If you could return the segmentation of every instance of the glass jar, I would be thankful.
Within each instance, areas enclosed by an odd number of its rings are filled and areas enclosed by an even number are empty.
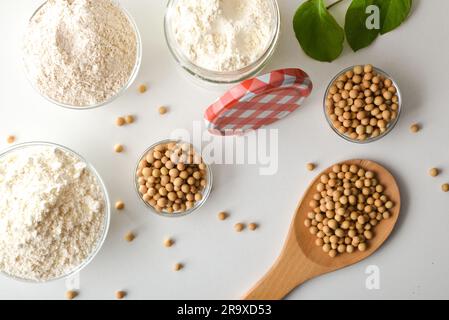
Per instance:
[[[8,149],[0,154],[0,159],[18,150],[34,147],[51,147],[59,149],[79,160],[83,162],[87,165],[86,169],[90,171],[97,180],[102,191],[105,205],[104,209],[105,213],[103,227],[97,241],[96,247],[92,251],[87,259],[68,273],[59,277],[43,281],[39,281],[20,278],[1,271],[0,274],[14,280],[29,283],[47,283],[59,280],[67,279],[78,273],[90,264],[101,249],[107,237],[111,216],[111,207],[107,189],[104,182],[99,174],[93,166],[77,153],[67,147],[53,143],[47,142],[30,142],[26,143],[18,144]]]
[[[397,115],[395,119],[389,122],[386,131],[376,137],[369,138],[365,140],[361,140],[353,139],[346,134],[341,132],[336,128],[334,126],[331,120],[327,111],[326,103],[326,99],[332,86],[340,76],[344,75],[348,71],[354,70],[355,65],[344,69],[340,72],[332,79],[327,88],[324,96],[323,103],[324,113],[327,121],[330,126],[335,133],[342,138],[350,142],[358,144],[365,144],[380,140],[391,132],[396,125],[399,120],[401,114],[402,108],[402,97],[401,92],[397,84],[394,79],[385,72],[379,68],[373,67],[373,70],[378,74],[392,81],[393,85],[396,89],[398,98],[398,106]]]
[[[88,110],[98,108],[106,105],[111,103],[118,98],[124,94],[130,87],[136,79],[141,66],[142,58],[142,41],[140,32],[136,23],[132,16],[124,7],[120,5],[118,1],[114,0],[114,4],[116,4],[125,15],[129,21],[134,30],[136,38],[136,59],[134,67],[132,71],[128,80],[121,90],[119,91],[113,96],[107,100],[94,105],[82,106],[76,106],[65,104],[61,102],[55,100],[45,95],[39,90],[30,77],[28,73],[25,69],[25,63],[23,63],[26,76],[31,85],[35,90],[40,95],[48,101],[54,104],[64,108],[76,110]],[[30,22],[35,16],[47,2],[46,1],[38,7],[29,20]]]
[[[206,166],[205,170],[207,174],[206,178],[206,185],[202,192],[202,200],[195,202],[194,207],[183,212],[175,213],[162,212],[158,212],[155,208],[145,201],[139,191],[139,187],[140,187],[136,173],[139,169],[139,166],[142,160],[144,160],[146,156],[150,151],[155,149],[158,145],[166,145],[171,143],[180,144],[186,144],[192,146],[191,144],[180,140],[174,140],[166,139],[158,142],[152,145],[140,156],[134,171],[133,173],[133,177],[136,193],[139,198],[145,205],[152,212],[160,216],[172,218],[175,217],[183,217],[191,214],[201,208],[207,200],[212,190],[213,182],[213,176],[212,171],[209,165],[203,161]]]
[[[272,32],[269,43],[264,53],[255,61],[249,65],[239,70],[227,72],[214,71],[206,69],[192,63],[188,57],[183,53],[176,40],[173,32],[171,22],[173,18],[173,13],[178,0],[169,0],[164,21],[165,36],[169,49],[177,64],[193,81],[200,85],[209,85],[217,87],[222,87],[222,85],[230,85],[235,84],[247,79],[255,76],[265,67],[276,50],[279,40],[281,21],[281,17],[279,7],[277,0],[269,0],[274,19],[273,20]]]

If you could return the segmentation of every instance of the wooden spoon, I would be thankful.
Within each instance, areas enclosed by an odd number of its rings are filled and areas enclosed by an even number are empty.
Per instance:
[[[297,208],[295,217],[293,221],[284,247],[278,259],[268,272],[243,298],[250,300],[275,300],[283,298],[299,285],[313,278],[357,263],[373,254],[386,240],[392,232],[400,213],[400,193],[397,183],[391,173],[377,163],[366,160],[350,160],[339,164],[357,165],[368,171],[374,171],[379,182],[385,187],[385,193],[394,204],[394,208],[390,211],[393,216],[389,219],[381,221],[374,229],[374,238],[368,242],[368,249],[364,252],[357,251],[351,254],[345,253],[332,258],[315,245],[316,236],[310,234],[304,223],[310,209],[309,204],[316,192],[316,188],[322,174],[331,172],[332,167],[327,169],[314,180]]]

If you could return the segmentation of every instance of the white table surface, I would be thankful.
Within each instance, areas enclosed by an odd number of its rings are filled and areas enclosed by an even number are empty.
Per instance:
[[[80,275],[80,299],[111,299],[117,289],[128,290],[130,299],[237,299],[264,274],[279,254],[298,201],[315,174],[305,171],[306,162],[317,162],[320,170],[336,162],[350,158],[365,158],[378,161],[391,169],[400,183],[403,205],[400,220],[390,240],[372,257],[354,266],[310,281],[290,294],[289,299],[312,299],[449,298],[449,256],[447,245],[449,238],[449,195],[441,192],[440,186],[449,179],[448,119],[449,47],[449,2],[444,0],[416,1],[414,11],[407,23],[392,33],[382,37],[368,49],[354,53],[347,48],[338,60],[330,64],[317,62],[305,56],[294,37],[291,20],[299,1],[279,0],[283,19],[280,46],[266,70],[288,67],[301,67],[311,75],[315,86],[314,93],[301,110],[271,127],[279,130],[279,173],[273,176],[260,176],[257,165],[213,166],[216,180],[211,198],[199,212],[182,219],[166,219],[149,213],[136,196],[131,178],[137,157],[151,144],[166,137],[177,128],[192,130],[192,121],[201,119],[205,109],[219,94],[197,87],[179,74],[166,46],[163,34],[164,1],[123,0],[124,4],[134,16],[142,34],[144,47],[143,64],[135,85],[123,96],[110,105],[92,111],[70,111],[50,104],[34,92],[24,76],[20,59],[20,36],[28,18],[39,4],[39,0],[0,1],[0,36],[2,43],[0,53],[0,149],[8,148],[5,139],[8,134],[17,135],[18,142],[35,141],[50,141],[65,145],[81,153],[97,168],[107,184],[112,201],[124,199],[127,209],[122,213],[113,212],[111,227],[106,243],[97,257]],[[322,109],[322,98],[326,85],[337,72],[348,65],[371,63],[387,71],[398,81],[404,97],[404,110],[398,126],[389,136],[378,142],[362,146],[347,143],[334,134],[325,121]],[[0,299],[62,299],[66,288],[65,281],[37,285],[20,283],[0,276]],[[367,290],[365,269],[372,264],[380,268],[381,290]],[[233,231],[233,224],[240,221],[261,223],[258,231],[239,234]],[[114,124],[115,117],[133,113],[139,118],[135,125],[118,129]],[[428,169],[434,166],[442,168],[444,173],[436,179],[428,177]],[[409,126],[414,122],[421,122],[424,130],[415,136],[409,132]],[[129,229],[137,233],[136,241],[129,245],[122,238]],[[143,96],[136,93],[136,85],[144,82],[149,84],[149,92]],[[162,240],[171,235],[177,242],[171,250],[163,247]],[[113,154],[113,145],[120,142],[127,147],[123,155]],[[232,217],[224,222],[217,221],[217,212],[228,210]],[[169,105],[170,113],[162,118],[157,113],[158,105]],[[185,263],[185,269],[178,273],[172,271],[173,264],[179,261]],[[341,19],[344,7],[332,9]]]

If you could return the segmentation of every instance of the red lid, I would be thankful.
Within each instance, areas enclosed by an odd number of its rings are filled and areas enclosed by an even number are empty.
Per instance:
[[[311,94],[313,86],[309,76],[303,71],[299,69],[285,69],[279,70],[247,80],[232,88],[206,110],[205,115],[206,126],[211,133],[217,135],[240,135],[273,123],[287,116],[301,106],[302,102]]]

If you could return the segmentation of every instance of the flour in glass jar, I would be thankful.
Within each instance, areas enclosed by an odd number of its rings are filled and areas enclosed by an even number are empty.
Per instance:
[[[106,197],[97,178],[84,161],[60,148],[39,145],[26,147],[11,151],[0,158],[0,271],[16,278],[41,282],[65,276],[83,264],[93,253],[98,246],[106,226]]]
[[[175,1],[173,16],[171,20],[171,26],[175,39],[184,55],[194,64],[208,70],[222,72],[232,72],[245,68],[258,60],[266,51],[270,44],[275,28],[273,9],[271,0],[184,0]]]

